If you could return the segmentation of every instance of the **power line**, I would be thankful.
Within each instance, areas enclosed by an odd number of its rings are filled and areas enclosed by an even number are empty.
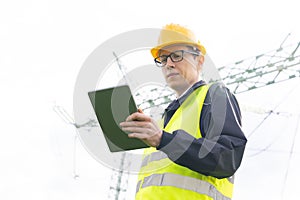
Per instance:
[[[283,97],[280,102],[276,105],[275,105],[273,109],[270,110],[270,111],[263,119],[250,133],[247,137],[249,139],[261,126],[271,115],[271,114],[275,114],[274,113],[273,111],[277,109],[287,98],[298,86],[299,85],[295,85],[295,87],[294,87],[285,95]]]
[[[247,156],[248,157],[253,157],[257,156],[262,153],[265,152],[270,152],[270,149],[275,143],[276,142],[278,141],[280,137],[279,138],[277,134],[277,137],[275,134],[273,138],[272,137],[273,141],[272,141],[268,144],[266,144],[263,148],[257,149],[255,149],[256,152],[252,154]],[[283,126],[282,128],[283,129],[279,131],[278,130],[279,134],[285,131],[282,131],[287,127]],[[284,153],[284,151],[279,151],[281,150],[277,151],[278,152]],[[254,150],[253,148],[252,150]]]
[[[281,193],[281,199],[283,199],[284,195],[285,187],[286,189],[287,180],[290,168],[291,161],[294,150],[295,142],[296,140],[295,139],[297,135],[300,122],[300,115],[299,113],[296,126],[292,142],[292,145],[289,153],[289,157],[288,159],[286,173],[285,173],[283,185]]]

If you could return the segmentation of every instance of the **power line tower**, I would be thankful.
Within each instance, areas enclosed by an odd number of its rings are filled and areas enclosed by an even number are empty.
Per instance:
[[[129,175],[128,172],[125,172],[125,168],[129,166],[128,165],[132,164],[130,163],[130,159],[127,158],[129,155],[124,152],[121,157],[121,162],[119,168],[120,169],[114,169],[112,174],[111,177],[111,182],[109,188],[109,190],[108,199],[117,200],[126,200],[126,195],[128,184]]]
[[[300,42],[283,47],[281,46],[277,49],[273,51],[258,55],[254,57],[242,60],[226,66],[224,66],[218,69],[224,83],[235,93],[239,93],[270,85],[276,83],[288,80],[296,77],[300,77],[300,49],[299,51]]]
[[[81,124],[77,124],[74,119],[63,107],[58,105],[54,105],[53,108],[54,112],[66,123],[75,127],[76,129],[76,134],[74,134],[73,145],[73,177],[74,179],[78,179],[79,177],[79,175],[77,171],[77,161],[76,157],[77,151],[77,139],[78,141],[77,129],[84,127],[88,128],[89,129],[93,127],[97,127],[98,125],[96,121],[91,119],[89,120],[85,123]]]
[[[114,169],[112,170],[111,181],[109,188],[108,199],[117,200],[125,200],[127,188],[128,186],[128,173],[123,170],[130,165],[130,159],[125,159],[130,155],[128,155],[124,152],[121,157],[121,162],[119,168],[120,169]],[[54,105],[53,108],[54,112],[56,112],[59,117],[66,123],[75,127],[77,132],[77,129],[82,128],[87,128],[88,130],[93,127],[97,127],[99,126],[97,121],[91,119],[89,120],[85,123],[81,124],[77,124],[74,119],[63,107],[58,105]],[[77,161],[76,157],[77,151],[77,145],[78,135],[76,134],[74,135],[73,150],[73,177],[75,180],[79,178],[79,175],[77,167]]]

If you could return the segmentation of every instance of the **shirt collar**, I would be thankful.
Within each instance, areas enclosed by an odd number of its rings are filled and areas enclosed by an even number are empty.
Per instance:
[[[187,89],[178,97],[175,99],[179,99],[187,93],[193,86],[194,85],[191,86]]]
[[[180,105],[184,102],[187,97],[195,90],[201,86],[202,86],[206,84],[205,81],[201,80],[197,82],[184,92],[177,100],[178,100]]]
[[[201,80],[197,82],[185,91],[181,96],[177,98],[169,104],[169,105],[166,109],[166,111],[169,110],[177,109],[185,100],[192,92],[201,86],[205,85],[206,83],[205,81]]]

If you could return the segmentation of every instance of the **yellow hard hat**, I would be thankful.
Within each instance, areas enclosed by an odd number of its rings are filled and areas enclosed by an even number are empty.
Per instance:
[[[165,26],[164,26],[160,33],[157,46],[151,49],[151,53],[154,58],[158,57],[159,50],[163,48],[164,47],[175,44],[186,44],[197,47],[204,56],[206,54],[206,50],[203,45],[201,45],[199,40],[197,41],[196,37],[192,31],[178,24],[169,24]]]

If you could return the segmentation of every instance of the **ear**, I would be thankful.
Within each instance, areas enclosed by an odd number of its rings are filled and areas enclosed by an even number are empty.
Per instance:
[[[198,58],[197,62],[198,60],[198,65],[197,66],[199,71],[203,70],[202,69],[202,68],[204,61],[204,57],[205,56],[202,55],[198,56]]]

